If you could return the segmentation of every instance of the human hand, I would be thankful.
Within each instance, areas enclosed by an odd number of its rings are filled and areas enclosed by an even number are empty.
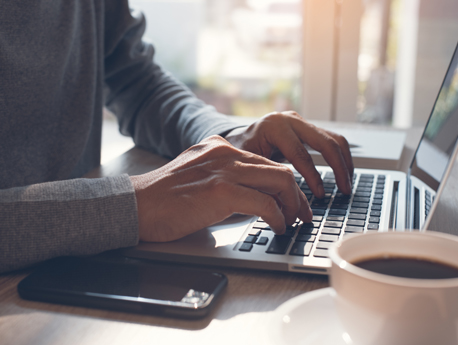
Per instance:
[[[299,188],[290,169],[281,164],[255,154],[235,148],[224,139],[218,136],[213,136],[188,149],[168,164],[147,174],[131,177],[137,200],[140,240],[146,241],[163,242],[177,239],[223,220],[234,213],[238,213],[261,216],[278,235],[285,231],[285,224],[290,225],[298,218],[309,223],[312,218],[312,213],[305,196]]]
[[[352,180],[354,168],[348,142],[343,136],[317,127],[301,118],[296,112],[288,111],[286,112],[268,114],[248,127],[238,128],[228,133],[225,138],[236,147],[270,159],[279,152],[302,174],[314,195],[320,198],[324,197],[324,188],[320,175],[317,171],[310,155],[302,144],[307,144],[312,148],[320,152],[334,171],[338,187],[344,194],[350,194],[352,189]]]

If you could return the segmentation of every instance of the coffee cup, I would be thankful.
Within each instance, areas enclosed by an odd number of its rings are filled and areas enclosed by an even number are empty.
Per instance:
[[[458,344],[458,237],[436,232],[391,232],[351,235],[330,247],[329,252],[332,263],[330,278],[333,298],[337,313],[345,330],[344,338],[350,343],[357,345],[445,345]],[[448,273],[438,278],[435,274],[443,269]],[[401,268],[406,265],[407,270]]]

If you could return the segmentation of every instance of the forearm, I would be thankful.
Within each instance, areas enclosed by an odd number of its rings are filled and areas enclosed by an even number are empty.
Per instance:
[[[65,255],[89,255],[116,248],[135,245],[138,241],[138,225],[135,193],[127,175],[93,180],[81,179],[46,183],[0,191],[0,272],[3,272],[28,266],[50,258]]]

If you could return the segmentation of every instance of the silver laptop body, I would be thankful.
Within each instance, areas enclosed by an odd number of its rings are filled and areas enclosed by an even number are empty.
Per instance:
[[[287,236],[276,236],[257,216],[234,215],[222,222],[199,231],[177,241],[165,243],[141,243],[137,246],[123,250],[123,255],[161,261],[247,268],[320,274],[327,274],[331,264],[327,256],[327,247],[334,241],[350,234],[361,232],[394,230],[401,231],[423,230],[427,229],[438,203],[439,198],[457,155],[458,121],[458,45],[457,47],[429,119],[407,174],[401,171],[370,169],[355,169],[354,193],[348,200],[348,208],[341,207],[342,211],[337,215],[333,214],[343,197],[335,187],[328,197],[330,208],[323,207],[322,202],[310,195],[310,202],[316,216],[312,224],[298,224],[290,230]],[[328,192],[332,189],[332,170],[328,167],[318,165],[317,170],[321,172],[326,187],[327,181],[331,181]],[[295,172],[299,185],[307,195],[307,186],[303,179]],[[364,216],[360,206],[368,205],[363,227],[360,221]],[[367,198],[367,189],[372,189],[371,195]],[[357,201],[368,200],[366,204]],[[348,217],[359,217],[354,219]]]

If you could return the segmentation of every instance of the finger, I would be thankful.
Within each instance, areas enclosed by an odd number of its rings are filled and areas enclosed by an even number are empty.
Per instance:
[[[246,187],[253,188],[262,192],[276,196],[282,206],[281,210],[285,218],[286,224],[290,225],[294,223],[297,217],[305,221],[310,221],[312,217],[312,212],[305,196],[298,186],[291,170],[284,166],[271,166],[255,164],[239,163],[233,171],[233,175],[232,179],[237,183]]]
[[[341,191],[347,194],[350,194],[352,189],[351,184],[350,172],[338,141],[334,139],[334,137],[330,135],[325,131],[311,124],[298,119],[292,119],[292,121],[300,121],[302,125],[298,123],[293,127],[294,131],[302,142],[306,143],[311,147],[321,153],[328,164],[334,171],[336,178],[337,185]]]
[[[305,179],[307,183],[314,195],[320,198],[324,197],[325,194],[322,180],[320,175],[316,169],[312,159],[310,155],[307,151],[295,132],[290,128],[283,130],[281,138],[275,140],[274,144],[278,147],[285,157]]]
[[[258,216],[263,218],[264,221],[267,222],[275,233],[280,235],[284,233],[286,229],[285,220],[284,216],[279,207],[274,197],[251,188],[238,185],[237,187],[236,185],[230,200],[231,213],[239,213]]]
[[[336,133],[329,131],[325,130],[326,133],[334,138],[339,144],[341,148],[342,154],[344,158],[347,168],[349,172],[350,178],[352,180],[354,172],[354,166],[350,149],[350,146],[348,142],[345,137]]]

